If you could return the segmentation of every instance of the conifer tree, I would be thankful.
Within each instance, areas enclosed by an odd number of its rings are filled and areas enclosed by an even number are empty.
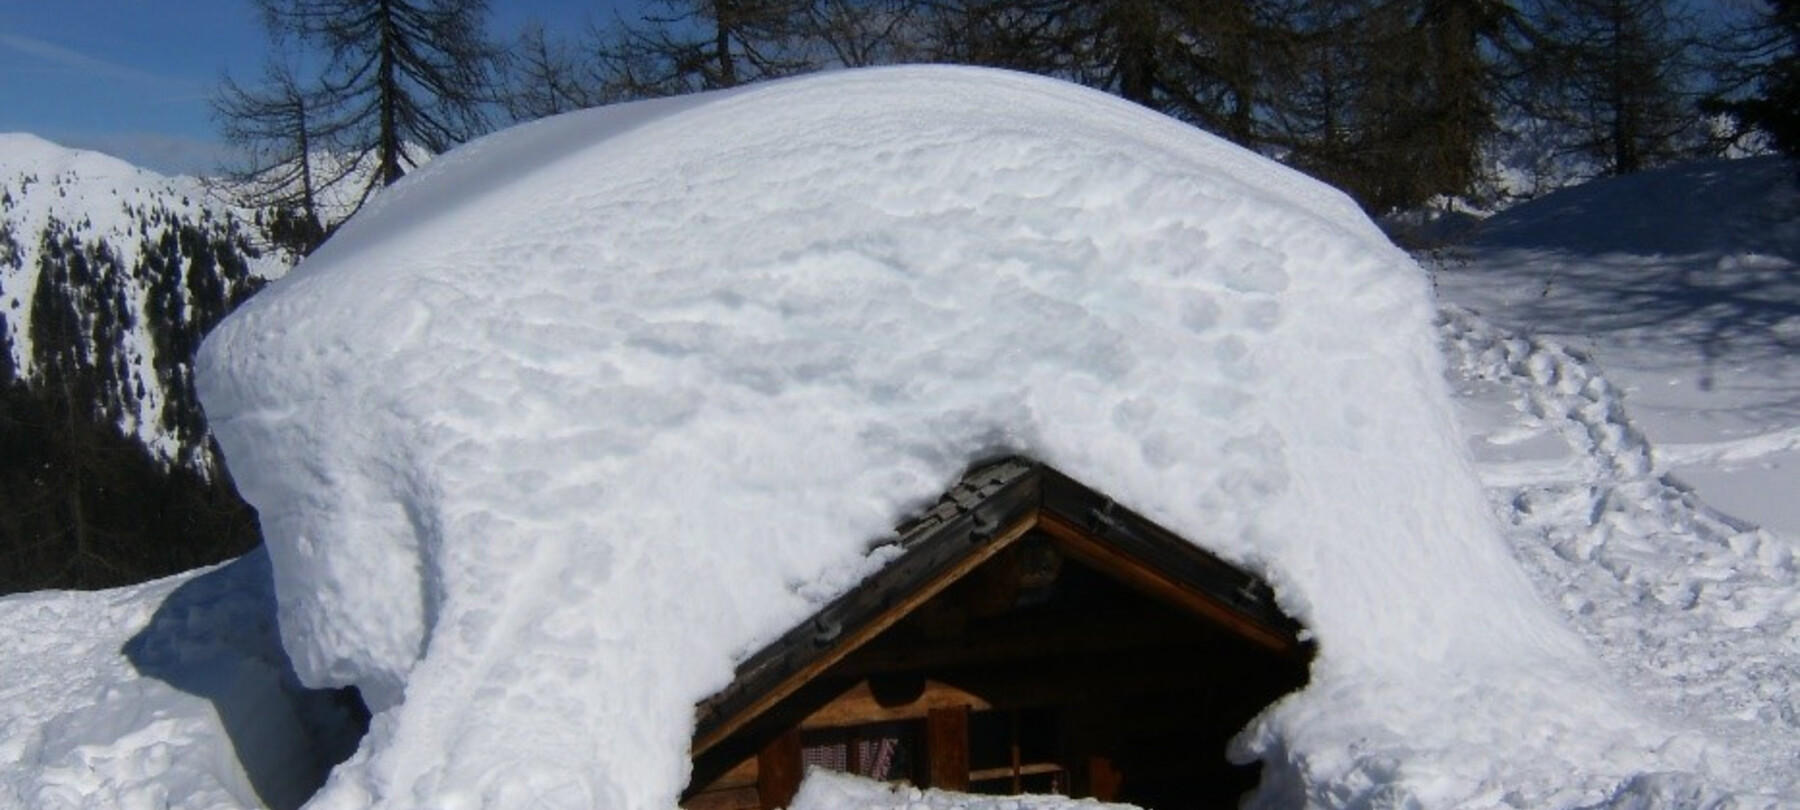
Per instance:
[[[294,256],[304,256],[319,246],[336,224],[326,212],[321,199],[323,190],[344,182],[356,163],[331,159],[329,153],[342,131],[338,123],[325,119],[320,108],[326,105],[325,94],[304,90],[286,63],[271,59],[260,87],[244,87],[227,76],[212,104],[226,140],[238,146],[248,158],[245,165],[233,173],[231,191],[241,204],[258,212],[258,223],[270,243]]]
[[[597,49],[606,98],[622,99],[656,97],[733,87],[762,80],[814,71],[824,65],[806,47],[804,0],[658,0],[638,24],[620,24]]]
[[[1701,137],[1697,80],[1700,73],[1691,21],[1673,0],[1539,0],[1531,12],[1536,28],[1528,73],[1528,91],[1518,96],[1526,114],[1555,126],[1564,149],[1598,161],[1604,174],[1627,174],[1671,162],[1696,148]]]
[[[156,230],[133,265],[104,241],[82,237],[83,230],[50,218],[38,240],[38,282],[31,300],[29,339],[33,372],[28,380],[0,380],[0,549],[0,593],[43,587],[108,587],[160,576],[243,553],[257,541],[254,514],[238,497],[204,428],[193,387],[191,359],[202,335],[256,288],[229,224],[186,222],[163,211],[139,215],[141,228]],[[146,413],[144,381],[127,361],[143,347],[129,334],[140,318],[148,318],[161,408]],[[159,459],[122,427],[153,418],[181,447],[177,458]],[[150,280],[147,308],[141,310],[134,283]]]
[[[1699,146],[1694,41],[1678,0],[658,0],[652,13],[592,44],[587,62],[547,45],[540,32],[525,40],[529,105],[547,112],[625,99],[718,88],[823,68],[900,61],[929,61],[996,66],[1062,78],[1117,94],[1288,162],[1348,191],[1369,210],[1380,212],[1480,192],[1487,156],[1507,137],[1502,125],[1552,133],[1529,149],[1551,153],[1544,165],[1597,165],[1602,173],[1629,172],[1677,159]],[[1754,93],[1739,93],[1729,109],[1745,121],[1770,109]],[[1744,84],[1774,87],[1777,60],[1764,59],[1767,75]],[[1792,53],[1778,37],[1763,53]]]
[[[988,65],[1055,76],[1103,90],[1194,123],[1243,143],[1252,142],[1260,63],[1272,29],[1264,25],[1263,0],[962,0],[928,5],[929,57],[935,61]]]
[[[495,100],[501,52],[487,42],[482,30],[487,12],[487,0],[256,0],[273,41],[279,46],[292,43],[321,62],[317,72],[297,77],[286,69],[271,69],[263,87],[247,91],[227,80],[216,105],[229,138],[250,148],[251,173],[274,179],[279,192],[276,216],[302,234],[329,231],[336,223],[322,222],[313,167],[294,169],[293,164],[329,153],[342,177],[355,178],[358,184],[347,208],[353,212],[378,188],[395,183],[427,155],[438,154],[488,128],[488,110]]]
[[[654,0],[637,21],[617,20],[574,45],[550,40],[539,26],[528,26],[519,38],[507,104],[516,121],[607,103],[719,89],[831,68],[944,60],[933,51],[934,37],[925,28],[923,10],[929,0]]]
[[[593,72],[593,65],[583,60],[579,50],[566,41],[552,39],[541,24],[534,23],[527,26],[519,36],[509,66],[508,87],[504,102],[511,119],[515,121],[527,121],[600,105],[609,100],[601,91],[603,84]]]
[[[1706,110],[1731,117],[1742,131],[1757,131],[1767,135],[1775,148],[1788,156],[1800,157],[1800,0],[1773,0],[1751,21],[1739,25],[1721,49],[1722,65],[1718,70],[1723,84],[1706,100]]]

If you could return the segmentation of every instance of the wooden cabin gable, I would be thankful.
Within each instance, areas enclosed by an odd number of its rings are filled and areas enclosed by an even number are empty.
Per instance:
[[[1044,465],[1014,458],[974,470],[927,513],[901,527],[892,541],[901,551],[888,565],[741,664],[731,685],[697,706],[693,778],[684,801],[691,810],[783,806],[797,787],[807,757],[830,767],[950,789],[1046,790],[1111,799],[1149,796],[1132,790],[1168,778],[1143,738],[1211,726],[1205,737],[1228,737],[1266,703],[1301,684],[1310,651],[1260,581]],[[1120,762],[1133,763],[1136,773],[1119,773]]]

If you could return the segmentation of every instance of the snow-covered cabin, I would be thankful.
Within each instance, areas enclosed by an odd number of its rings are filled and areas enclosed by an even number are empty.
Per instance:
[[[693,747],[695,766],[683,805],[691,810],[742,810],[788,807],[808,766],[962,792],[1063,794],[1156,807],[1226,806],[1257,784],[1255,768],[1235,768],[1223,757],[1230,738],[1269,703],[1303,684],[1310,651],[1259,580],[1044,465],[1016,459],[980,466],[892,540],[900,551],[885,566],[744,662],[732,684],[700,705]]]
[[[924,513],[985,459],[1024,457],[1139,516],[1164,552],[1188,545],[1268,588],[1257,609],[1170,610],[1140,592],[1190,580],[1176,568],[1113,560],[1115,546],[1034,526],[1109,606],[1234,641],[1272,661],[1298,640],[1314,652],[1305,672],[1280,667],[1237,717],[1206,732],[1209,756],[1262,765],[1250,806],[1573,806],[1598,802],[1630,775],[1696,767],[1696,750],[1632,704],[1531,586],[1498,533],[1451,413],[1426,276],[1338,192],[1182,124],[1111,97],[1052,81],[977,69],[909,68],[835,73],[723,93],[595,110],[521,126],[462,147],[388,190],[324,247],[213,332],[200,355],[199,389],[240,489],[259,510],[274,570],[284,645],[310,686],[357,686],[374,714],[368,735],[311,806],[669,809],[716,784],[789,727],[812,677],[752,690],[758,657],[788,651],[844,598],[872,589],[908,558],[893,528]],[[1097,794],[1095,769],[1020,749],[1021,763],[1062,767],[1070,789]],[[1190,722],[1193,706],[1163,702],[1123,720]],[[1175,662],[1153,676],[1200,683],[1211,659]],[[878,635],[820,670],[853,666],[891,647]],[[955,613],[950,587],[907,616]],[[970,718],[968,779],[979,770],[975,721]],[[988,577],[991,558],[956,583]],[[731,709],[739,693],[765,710]],[[1031,551],[1030,531],[1004,547]]]

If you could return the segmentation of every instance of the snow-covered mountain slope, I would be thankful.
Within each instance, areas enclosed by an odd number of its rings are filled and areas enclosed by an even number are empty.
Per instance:
[[[612,108],[539,122],[470,144],[394,187],[306,262],[223,324],[202,351],[202,393],[241,487],[260,510],[275,567],[284,641],[309,683],[356,683],[377,713],[361,754],[333,775],[316,807],[668,808],[686,780],[695,703],[729,682],[733,665],[881,563],[866,547],[981,459],[1004,453],[1039,458],[1263,577],[1319,644],[1309,685],[1270,708],[1238,739],[1233,756],[1265,768],[1251,806],[1569,806],[1607,801],[1640,775],[1671,773],[1715,791],[1706,755],[1616,681],[1520,569],[1485,502],[1452,413],[1425,275],[1338,192],[1119,99],[1054,82],[989,71],[918,68],[831,74],[728,93]]]
[[[165,461],[206,469],[206,435],[192,391],[191,355],[205,331],[257,286],[257,276],[279,274],[280,266],[258,260],[234,214],[211,197],[199,179],[165,177],[98,153],[67,149],[29,134],[0,134],[0,385],[20,378],[32,385],[69,386],[96,410],[92,417],[116,425]]]
[[[1750,524],[1800,534],[1800,375],[1800,191],[1792,164],[1776,157],[1705,163],[1588,184],[1515,207],[1487,221],[1436,277],[1443,295],[1501,327],[1556,340],[1593,358],[1620,390],[1635,423],[1650,441],[1653,465],[1695,487],[1710,505]]]

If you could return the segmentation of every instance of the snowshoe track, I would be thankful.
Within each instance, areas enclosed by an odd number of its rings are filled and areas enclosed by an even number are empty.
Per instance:
[[[1517,555],[1547,599],[1559,606],[1624,683],[1673,720],[1695,730],[1698,744],[1733,748],[1738,756],[1710,758],[1760,763],[1755,773],[1719,773],[1717,777],[1765,791],[1777,803],[1795,800],[1793,779],[1800,766],[1793,741],[1800,738],[1800,571],[1794,542],[1712,510],[1677,480],[1657,470],[1654,448],[1631,422],[1624,398],[1587,355],[1547,339],[1505,333],[1464,308],[1445,306],[1439,321],[1453,373],[1511,388],[1519,414],[1554,426],[1581,460],[1582,481],[1488,484],[1490,500]]]

